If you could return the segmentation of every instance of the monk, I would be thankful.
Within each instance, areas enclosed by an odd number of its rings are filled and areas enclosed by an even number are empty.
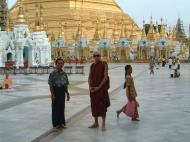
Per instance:
[[[98,117],[102,117],[102,131],[106,131],[106,124],[105,126],[107,107],[111,106],[110,105],[110,101],[108,93],[109,86],[108,67],[107,63],[103,61],[101,61],[101,57],[99,51],[98,53],[97,51],[93,53],[93,57],[95,61],[91,66],[88,80],[89,85],[90,95],[91,107],[92,115],[94,118],[94,123],[88,128],[98,128],[99,126],[98,121]]]

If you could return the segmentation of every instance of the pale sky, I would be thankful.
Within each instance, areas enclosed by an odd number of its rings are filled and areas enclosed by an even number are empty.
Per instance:
[[[184,27],[186,31],[187,32],[189,28],[190,20],[189,13],[190,15],[190,0],[117,0],[122,9],[132,17],[138,25],[139,27],[143,27],[142,26],[143,17],[145,19],[146,23],[149,23],[150,21],[150,17],[152,14],[154,22],[158,21],[159,23],[161,18],[161,16],[164,20],[164,24],[165,22],[168,26],[172,26],[176,25],[178,17],[180,17],[183,21]]]
[[[164,20],[164,23],[172,27],[176,24],[178,17],[180,17],[183,21],[186,32],[188,31],[188,29],[190,22],[190,16],[189,18],[190,10],[190,0],[116,0],[123,10],[131,16],[135,21],[138,25],[139,27],[143,27],[142,26],[143,17],[145,19],[146,23],[149,23],[151,14],[155,23],[157,21],[160,22],[161,16]],[[8,0],[9,4],[9,7],[11,7],[11,5],[15,3],[16,0]]]

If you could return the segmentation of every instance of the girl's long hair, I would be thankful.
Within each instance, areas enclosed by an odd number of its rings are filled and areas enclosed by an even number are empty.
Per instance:
[[[131,69],[131,65],[126,65],[125,68],[125,78],[126,78],[128,70],[129,70],[130,67]],[[126,87],[126,82],[125,80],[123,89],[127,88]]]

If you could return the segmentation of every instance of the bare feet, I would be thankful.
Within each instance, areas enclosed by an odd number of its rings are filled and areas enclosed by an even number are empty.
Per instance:
[[[119,119],[120,111],[116,111],[117,115],[117,119],[118,117]]]
[[[102,127],[102,130],[103,132],[107,130],[105,127]]]
[[[55,130],[53,131],[58,131],[62,129],[62,127],[63,126],[59,125],[53,128]]]
[[[89,128],[98,128],[99,127],[98,124],[94,124],[88,127]]]
[[[67,126],[63,124],[62,123],[62,128],[65,129],[67,128]]]
[[[132,118],[131,120],[134,121],[140,121],[140,120],[136,118]]]

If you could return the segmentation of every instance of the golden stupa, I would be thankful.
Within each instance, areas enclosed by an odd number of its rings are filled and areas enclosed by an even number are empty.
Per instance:
[[[64,34],[66,40],[74,40],[77,36],[77,31],[82,30],[84,35],[88,37],[91,40],[99,34],[102,39],[105,25],[106,25],[107,38],[111,38],[117,40],[121,35],[122,24],[126,26],[125,33],[129,38],[131,35],[131,33],[136,34],[132,36],[140,37],[141,31],[136,24],[133,19],[120,8],[114,0],[22,0],[22,3],[27,21],[31,28],[31,30],[35,30],[37,26],[42,26],[41,30],[45,28],[50,35],[54,35],[57,39],[59,37],[60,29],[60,23],[64,23]],[[18,13],[19,9],[19,0],[15,4],[10,10],[10,17],[13,22],[13,24],[16,23]],[[38,21],[38,24],[35,22]],[[98,22],[98,27],[97,25]]]

